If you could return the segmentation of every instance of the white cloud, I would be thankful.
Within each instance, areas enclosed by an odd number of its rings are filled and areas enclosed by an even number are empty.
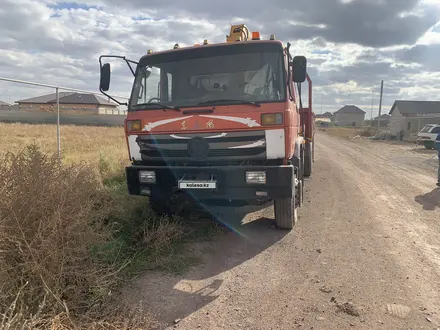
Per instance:
[[[185,2],[154,0],[129,0],[123,3],[116,0],[59,1],[55,0],[2,0],[0,11],[0,76],[97,91],[99,80],[98,57],[102,54],[124,55],[136,61],[150,48],[157,50],[171,49],[176,42],[182,45],[198,43],[206,38],[214,42],[223,42],[231,23],[244,22],[253,30],[259,29],[264,39],[273,33],[284,41],[290,41],[294,52],[307,56],[314,85],[315,111],[324,111],[335,111],[346,103],[355,104],[370,111],[372,89],[377,93],[374,104],[378,104],[380,80],[385,80],[384,106],[387,111],[395,99],[438,99],[437,87],[440,82],[440,67],[436,61],[440,45],[440,2],[436,0],[379,1],[371,0],[342,1],[338,0],[297,0],[294,6],[290,0],[276,0],[270,4],[261,0],[210,2],[195,0]],[[111,93],[128,96],[133,78],[124,62],[113,62]],[[35,96],[48,91],[0,81],[0,100],[9,101]]]

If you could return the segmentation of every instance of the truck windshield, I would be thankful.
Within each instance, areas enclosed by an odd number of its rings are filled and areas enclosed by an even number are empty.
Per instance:
[[[283,50],[281,44],[271,43],[242,43],[244,44],[223,45],[208,47],[201,46],[187,50],[175,51],[143,57],[137,67],[134,84],[128,110],[156,109],[168,106],[179,108],[186,107],[212,104],[242,104],[246,102],[256,102],[260,103],[286,101],[286,76],[283,59]]]

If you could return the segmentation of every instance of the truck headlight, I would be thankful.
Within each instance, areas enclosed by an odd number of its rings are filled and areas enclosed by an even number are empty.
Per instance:
[[[263,171],[257,171],[253,172],[246,172],[246,183],[251,184],[265,184],[266,182],[266,173]]]
[[[139,181],[142,183],[155,183],[156,181],[155,172],[153,171],[139,171]]]
[[[263,126],[272,125],[282,125],[283,123],[283,117],[282,113],[266,113],[261,115],[261,121]]]
[[[135,132],[140,131],[142,130],[141,121],[139,120],[127,120],[127,131],[130,132]]]

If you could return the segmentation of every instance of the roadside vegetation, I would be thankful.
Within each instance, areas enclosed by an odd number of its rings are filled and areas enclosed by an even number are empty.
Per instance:
[[[184,251],[185,243],[196,238],[205,237],[207,233],[216,233],[219,228],[211,221],[199,221],[197,226],[188,219],[197,216],[188,212],[186,219],[155,216],[149,208],[146,198],[127,195],[123,170],[126,154],[122,128],[62,127],[63,160],[59,163],[56,152],[55,127],[47,125],[0,124],[0,140],[5,141],[0,151],[0,329],[146,329],[153,326],[154,318],[146,313],[137,313],[134,308],[118,301],[118,291],[127,279],[146,270],[159,269],[175,272],[182,272],[197,261],[191,254]]]
[[[349,139],[355,137],[355,136],[364,137],[371,137],[377,134],[378,132],[377,128],[373,127],[364,127],[360,128],[350,127],[335,127],[337,126],[329,127],[323,127],[319,126],[318,125],[317,130],[324,132],[332,136]]]
[[[60,132],[63,163],[68,164],[84,162],[95,167],[105,160],[105,166],[110,166],[112,170],[118,171],[128,164],[128,157],[123,128],[121,127],[85,127],[84,126],[61,126]],[[57,152],[57,146],[56,125],[39,125],[16,123],[0,123],[0,156],[8,152],[16,152],[23,149],[23,147],[34,143],[43,152],[51,154]]]

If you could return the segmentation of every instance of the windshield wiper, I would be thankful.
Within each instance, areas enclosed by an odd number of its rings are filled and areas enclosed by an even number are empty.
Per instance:
[[[224,103],[236,102],[244,104],[248,104],[253,105],[259,107],[261,106],[261,104],[257,102],[253,101],[249,101],[237,99],[219,99],[215,100],[212,100],[200,102],[199,101],[198,105],[212,105]]]
[[[140,108],[146,106],[151,106],[153,105],[161,108],[165,111],[167,109],[181,112],[181,109],[177,107],[165,105],[160,103],[154,102],[148,102],[146,103],[142,103],[131,106],[136,110],[142,110],[138,108]]]

